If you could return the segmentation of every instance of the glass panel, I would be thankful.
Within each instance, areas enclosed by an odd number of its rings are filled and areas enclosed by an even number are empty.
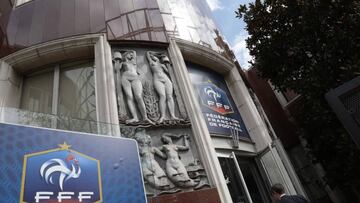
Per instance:
[[[169,5],[167,1],[168,0],[158,0],[158,6],[161,12],[166,13],[171,13],[171,10]]]
[[[148,11],[150,22],[151,20],[152,26],[153,27],[160,27],[164,26],[163,22],[162,17],[159,10],[150,10]]]
[[[46,10],[42,11],[46,13],[46,17],[45,22],[43,37],[43,41],[48,41],[54,39],[56,39],[58,36],[59,25],[60,15],[60,11],[61,1],[55,0],[48,0],[46,4]]]
[[[52,109],[52,103],[53,81],[53,76],[54,74],[52,70],[51,72],[41,74],[24,78],[23,83],[23,87],[21,103],[21,108],[27,110],[34,112],[51,113]]]
[[[174,35],[175,35],[176,29],[176,24],[172,16],[168,14],[162,14],[162,17],[164,21],[165,27],[166,27],[168,32]]]
[[[158,6],[157,1],[155,0],[146,0],[147,7],[150,8],[157,8]]]
[[[178,37],[182,39],[188,40],[213,49],[221,53],[223,52],[223,48],[215,42],[217,36],[215,31],[217,28],[215,22],[212,18],[211,11],[205,0],[199,0],[195,1],[191,0],[158,0],[160,12],[164,15],[169,15],[165,21],[165,27],[167,32],[171,35]],[[175,22],[177,30],[174,30],[174,27],[172,23],[170,23],[170,17],[173,18],[172,22]]]
[[[95,93],[94,74],[94,70],[92,64],[88,63],[84,64],[78,65],[73,65],[69,68],[60,68],[59,96],[58,115],[87,120],[96,120],[96,112]]]
[[[92,33],[98,32],[105,29],[105,18],[104,7],[104,3],[103,1],[95,0],[91,0],[89,1],[90,13],[90,28]]]
[[[280,183],[284,183],[280,170],[279,171],[277,164],[276,166],[275,160],[271,153],[272,152],[268,152],[262,156],[261,159],[262,164],[263,164],[266,171],[268,177],[269,177],[271,184]]]
[[[244,162],[237,157],[238,162],[245,181],[253,203],[262,203],[266,202],[262,198],[266,198],[266,194],[264,190],[265,189],[260,187],[265,184],[263,182],[260,178],[260,175],[255,167],[251,162]]]
[[[133,0],[134,8],[134,10],[141,9],[147,8],[146,7],[146,1],[144,0]]]
[[[45,16],[46,13],[44,11],[46,7],[46,2],[42,1],[37,1],[35,2],[34,3],[34,11],[32,19],[31,27],[29,35],[29,45],[36,44],[41,42],[43,37],[43,32],[45,20],[46,17]]]
[[[138,29],[142,29],[146,28],[145,12],[146,11],[142,10],[140,11],[136,11],[135,14],[138,26],[139,26]]]
[[[119,16],[120,14],[119,0],[104,0],[105,17],[106,21]]]
[[[10,17],[10,19],[7,28],[7,33],[6,33],[8,38],[9,44],[10,45],[14,46],[16,38],[16,34],[18,29],[18,26],[20,18],[20,13],[15,11],[11,12]]]
[[[127,28],[127,26],[123,26],[123,20],[126,24],[125,16],[124,16],[122,17],[121,17],[114,19],[113,20],[108,22],[108,26],[109,30],[108,32],[110,32],[115,36],[113,37],[118,38],[124,35],[125,33],[123,32],[126,30],[122,28],[125,27]]]
[[[143,40],[150,40],[149,35],[149,33],[140,33],[140,39]]]
[[[136,16],[134,12],[130,12],[132,13],[127,14],[128,21],[126,22],[128,22],[128,26],[130,29],[130,30],[129,34],[133,35],[135,33],[131,33],[138,30],[139,29],[139,25],[138,27]]]
[[[67,0],[61,2],[60,12],[59,29],[59,37],[64,37],[72,35],[75,33],[75,0]]]
[[[89,33],[90,31],[90,16],[89,11],[90,13],[89,6],[89,0],[76,0],[75,3],[75,32],[76,34],[80,34]]]
[[[276,148],[272,148],[272,149],[261,156],[260,161],[266,173],[268,178],[271,185],[276,183],[280,183],[284,185],[285,189],[285,193],[290,194],[296,194],[296,192],[291,180],[277,152]]]
[[[166,42],[167,42],[166,36],[164,32],[162,31],[158,31],[160,32],[154,32],[156,37],[157,41]]]
[[[232,199],[234,203],[248,203],[247,198],[242,185],[239,174],[238,175],[237,169],[234,162],[231,158],[225,158],[219,157],[219,160],[223,173],[225,179]]]
[[[23,47],[26,47],[28,44],[30,29],[32,19],[34,8],[34,4],[30,4],[20,8],[18,8],[20,13],[21,13],[19,22],[18,26],[18,30],[16,34],[16,45]]]
[[[121,0],[120,9],[121,14],[123,14],[134,11],[134,5],[132,1],[133,0]]]

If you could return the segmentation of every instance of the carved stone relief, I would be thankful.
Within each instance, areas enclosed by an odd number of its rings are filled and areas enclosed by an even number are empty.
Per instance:
[[[154,50],[148,50],[132,48],[133,49],[113,49],[113,65],[115,76],[116,89],[120,123],[132,125],[140,125],[144,127],[168,125],[180,125],[189,124],[184,105],[176,83],[174,77],[173,68],[167,55],[164,51]]]
[[[155,155],[158,155],[159,157],[166,158],[166,156],[161,150],[156,147],[152,146],[151,137],[147,134],[146,134],[144,129],[140,129],[135,133],[134,138],[138,143],[139,152],[141,159],[142,170],[144,179],[153,187],[160,190],[169,190],[175,187],[171,187],[170,183],[164,170],[160,167],[159,163],[155,160]]]
[[[198,185],[200,181],[200,179],[191,179],[188,174],[184,164],[182,162],[179,157],[179,153],[182,151],[186,151],[189,150],[188,142],[189,136],[190,135],[185,134],[179,135],[167,133],[164,133],[161,137],[163,144],[160,148],[161,151],[165,152],[165,156],[162,157],[166,159],[166,173],[169,178],[176,186],[188,188],[186,187],[194,187]],[[173,143],[172,138],[180,138],[182,135],[184,139],[184,145],[177,145]]]
[[[157,122],[162,123],[165,118],[166,110],[166,106],[169,111],[171,120],[180,120],[175,115],[175,109],[173,95],[173,84],[168,75],[169,71],[168,72],[168,67],[170,67],[170,62],[168,58],[165,54],[151,51],[147,51],[147,58],[149,62],[150,67],[153,74],[153,86],[159,97],[160,117]]]
[[[191,140],[191,130],[186,128],[168,129],[153,129],[135,128],[127,127],[127,129],[122,128],[122,132],[125,137],[133,138],[138,142],[139,152],[141,160],[142,169],[146,190],[148,195],[156,195],[180,192],[181,191],[190,191],[210,186],[204,169],[199,160],[195,145]]]
[[[205,187],[209,187],[209,183],[204,169],[199,160],[199,156],[194,142],[192,142],[192,136],[190,124],[174,73],[174,71],[167,54],[164,50],[159,49],[123,48],[113,48],[113,64],[120,123],[125,125],[120,127],[122,136],[135,139],[138,143],[144,181],[146,190],[148,195],[152,196],[163,194],[174,193],[182,191],[191,191]]]
[[[121,92],[122,89],[126,99],[126,103],[130,112],[131,118],[126,120],[126,123],[134,123],[139,122],[138,116],[136,110],[136,103],[142,117],[142,120],[151,124],[152,124],[152,121],[148,119],[147,115],[144,101],[143,96],[143,85],[140,79],[140,75],[137,68],[136,51],[132,50],[126,50],[128,51],[116,52],[114,54],[114,66],[116,74],[116,85],[119,91],[118,93],[118,97],[122,97]]]

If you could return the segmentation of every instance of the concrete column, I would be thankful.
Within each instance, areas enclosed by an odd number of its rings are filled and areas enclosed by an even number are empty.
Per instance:
[[[226,184],[212,141],[204,119],[194,91],[193,86],[190,80],[188,71],[180,50],[176,43],[174,39],[170,39],[170,45],[168,51],[173,63],[174,72],[179,85],[190,120],[192,124],[192,130],[194,134],[194,138],[197,145],[201,160],[204,166],[210,181],[210,184],[215,186],[217,188],[221,201],[225,203],[231,203],[232,201],[231,197]]]
[[[106,90],[108,94],[108,100],[110,121],[113,135],[117,135],[120,136],[119,119],[118,114],[118,110],[116,93],[116,89],[112,59],[112,54],[111,47],[107,40],[106,35],[101,39],[104,40],[103,46],[104,44],[105,64],[106,85]]]
[[[20,104],[22,75],[21,76],[15,72],[11,66],[5,62],[0,60],[0,107],[13,107],[18,108]]]
[[[120,131],[118,129],[118,124],[119,124],[117,112],[116,93],[112,67],[111,56],[111,50],[110,46],[107,41],[105,35],[100,36],[94,47],[95,55],[95,72],[96,94],[97,118],[97,122],[101,122],[99,128],[100,133],[105,134],[115,134],[120,135]]]
[[[265,124],[262,119],[243,81],[238,71],[235,66],[225,75],[225,79],[230,92],[246,126],[251,138],[255,142],[256,150],[259,152],[266,148],[272,141]]]

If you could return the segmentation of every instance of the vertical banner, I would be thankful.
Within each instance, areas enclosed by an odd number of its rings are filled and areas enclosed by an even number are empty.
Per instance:
[[[136,140],[87,134],[13,125],[0,123],[0,188],[1,202],[12,203],[34,203],[38,202],[49,203],[61,202],[66,203],[75,203],[79,202],[92,203],[109,202],[109,203],[132,202],[146,203],[146,199]]]
[[[196,90],[203,115],[210,133],[213,134],[231,136],[232,131],[236,130],[239,134],[239,138],[250,139],[247,131],[243,121],[238,111],[230,94],[225,81],[222,76],[210,70],[201,67],[195,64],[187,63],[188,70],[193,84]]]

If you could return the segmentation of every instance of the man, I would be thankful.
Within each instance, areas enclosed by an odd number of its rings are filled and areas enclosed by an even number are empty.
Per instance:
[[[308,203],[310,202],[303,197],[304,196],[298,195],[286,195],[285,192],[284,188],[282,184],[277,183],[272,186],[271,189],[272,196],[276,203]]]

